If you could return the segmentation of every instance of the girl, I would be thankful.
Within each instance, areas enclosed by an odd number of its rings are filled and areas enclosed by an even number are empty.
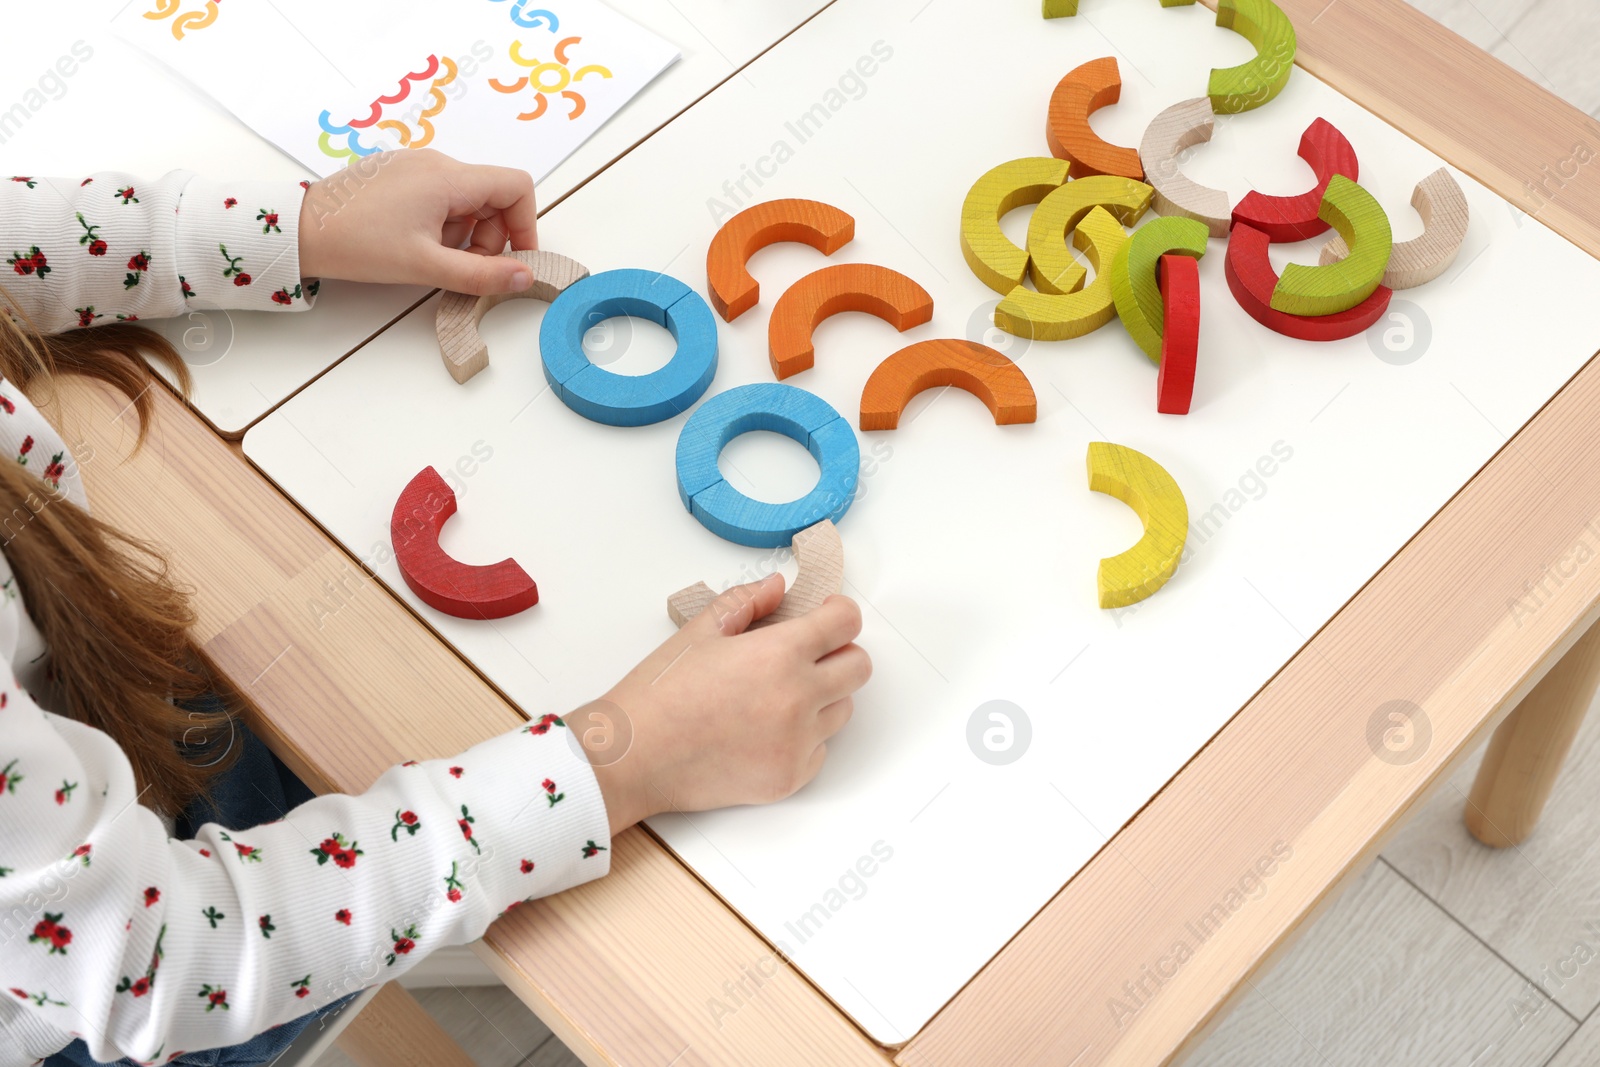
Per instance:
[[[431,950],[476,939],[506,907],[606,874],[609,838],[651,813],[775,801],[811,780],[870,672],[855,603],[838,596],[803,618],[746,634],[783,596],[779,577],[731,590],[604,695],[631,720],[634,742],[626,758],[592,768],[580,747],[588,711],[549,715],[450,759],[396,766],[363,795],[313,798],[242,726],[253,707],[188,634],[195,615],[155,546],[129,538],[91,516],[70,450],[28,399],[62,372],[98,377],[124,392],[143,426],[153,378],[139,352],[159,358],[186,387],[185,365],[167,342],[131,321],[182,314],[186,304],[300,312],[312,304],[320,277],[431,285],[478,294],[519,290],[533,279],[501,249],[536,247],[534,193],[528,174],[417,152],[395,152],[319,183],[210,182],[179,171],[152,182],[110,172],[59,180],[22,174],[0,184],[0,250],[8,266],[0,328],[0,453],[0,651],[16,675],[0,674],[0,1064],[268,1063],[316,1012],[363,987],[397,977]]]

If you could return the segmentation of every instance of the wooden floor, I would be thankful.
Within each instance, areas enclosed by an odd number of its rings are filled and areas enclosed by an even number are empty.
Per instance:
[[[1600,804],[1600,713],[1591,713],[1537,833],[1520,848],[1492,851],[1468,837],[1460,813],[1478,761],[1476,757],[1406,826],[1378,860],[1252,991],[1189,1061],[1190,1067],[1541,1067],[1586,1067],[1600,1061],[1600,835],[1595,832]],[[1586,112],[1600,119],[1600,3],[1590,0],[1410,0],[1414,5]],[[416,991],[419,1000],[483,1067],[577,1067],[580,1061],[504,988],[463,986]],[[317,1067],[349,1067],[349,1061],[334,1051]]]

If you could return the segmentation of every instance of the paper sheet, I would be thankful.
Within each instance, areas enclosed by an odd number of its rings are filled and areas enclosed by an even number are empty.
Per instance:
[[[120,35],[166,64],[267,139],[321,176],[331,174],[356,159],[385,149],[430,147],[467,161],[521,167],[541,179],[680,56],[674,46],[596,0],[455,0],[447,5],[416,0],[350,0],[334,5],[317,0],[285,0],[253,5],[220,5],[214,0],[151,0],[153,7],[131,6],[114,23]]]

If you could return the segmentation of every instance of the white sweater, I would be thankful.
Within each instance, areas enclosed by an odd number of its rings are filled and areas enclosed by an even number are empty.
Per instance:
[[[433,949],[474,940],[502,912],[524,899],[551,894],[607,873],[607,815],[592,770],[560,718],[550,715],[453,758],[392,767],[362,796],[326,795],[297,808],[280,822],[230,834],[211,824],[193,841],[172,840],[160,815],[141,805],[128,759],[108,734],[43,711],[29,694],[47,655],[7,562],[0,557],[0,661],[11,663],[16,679],[0,670],[0,1067],[24,1067],[82,1036],[96,1059],[164,1062],[179,1052],[232,1045],[358,989],[396,977]],[[209,307],[298,310],[308,306],[316,285],[299,279],[297,226],[303,190],[292,183],[213,183],[176,171],[155,182],[103,172],[84,179],[15,178],[0,184],[0,250],[13,270],[0,282],[42,330],[181,313],[187,302],[204,299]],[[83,507],[86,503],[72,452],[21,392],[0,380],[0,462],[20,462]],[[26,515],[0,522],[0,546],[26,533]]]

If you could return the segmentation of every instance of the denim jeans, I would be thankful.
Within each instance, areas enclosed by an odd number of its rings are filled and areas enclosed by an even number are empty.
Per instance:
[[[233,719],[225,743],[239,751],[236,763],[212,781],[211,797],[192,803],[176,820],[175,836],[182,841],[191,838],[203,823],[214,822],[230,830],[243,830],[276,820],[314,795],[239,719]],[[260,1067],[271,1063],[309,1026],[323,1016],[335,1014],[353,998],[355,994],[273,1028],[236,1046],[185,1053],[171,1062],[171,1067]],[[93,1059],[81,1038],[45,1060],[42,1067],[137,1067],[134,1059],[123,1059],[110,1066]],[[195,701],[194,710],[216,711],[215,701]],[[203,750],[189,754],[203,763],[209,754]]]

